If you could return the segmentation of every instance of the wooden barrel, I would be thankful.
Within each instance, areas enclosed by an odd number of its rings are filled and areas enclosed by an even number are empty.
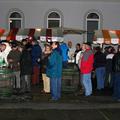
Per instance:
[[[0,68],[0,96],[8,97],[12,95],[12,81],[14,78],[14,76],[11,70],[7,68]]]
[[[76,65],[72,63],[67,65],[69,66],[65,69],[65,67],[62,72],[62,91],[67,92],[76,92],[74,91],[78,90],[79,83],[80,79],[80,76],[79,71]]]

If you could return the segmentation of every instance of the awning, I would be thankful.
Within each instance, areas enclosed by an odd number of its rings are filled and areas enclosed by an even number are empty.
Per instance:
[[[16,29],[12,29],[9,31],[5,31],[4,33],[0,32],[1,34],[0,38],[2,39],[0,40],[5,40],[9,41],[10,40],[14,40],[21,41],[21,40],[26,38],[30,39],[34,36],[36,38],[42,40],[40,41],[45,41],[49,42],[54,41],[63,41],[63,32],[61,28],[53,28],[49,29],[48,27],[48,29],[44,28],[32,28],[18,29],[14,28]]]
[[[5,32],[0,36],[0,40],[6,40],[7,39],[7,35],[8,36],[10,31],[6,31],[5,29]]]
[[[17,28],[13,28],[15,29],[8,30],[10,31],[6,30],[4,32],[0,37],[1,40],[5,40],[9,41],[12,40],[16,40],[16,35],[19,29]]]
[[[64,35],[69,34],[83,34],[87,32],[84,30],[79,29],[75,28],[63,28],[63,33]]]
[[[23,29],[19,29],[16,35],[16,39],[17,41],[21,41],[23,39],[28,38],[29,39],[34,36],[35,30],[34,28],[27,28]]]
[[[28,38],[29,40],[34,36],[36,38],[41,40],[42,41],[47,42],[45,41],[49,42],[58,41],[60,42],[64,40],[63,39],[64,35],[69,34],[82,34],[87,32],[85,30],[70,28],[29,28],[21,29],[15,28],[13,29],[12,29],[8,31],[3,31],[1,28],[0,35],[1,35],[0,38],[2,40],[8,40],[6,41],[14,40],[21,41],[23,39]]]
[[[52,28],[44,29],[45,28],[41,29],[40,36],[40,40],[43,41],[51,42],[52,41],[59,41],[59,42],[63,41],[63,32],[61,28]]]
[[[4,34],[5,30],[6,29],[0,28],[0,37]]]
[[[120,44],[120,30],[96,30],[95,33],[95,39],[94,43],[96,43],[103,44],[101,43],[110,44]]]
[[[8,40],[6,41],[14,40],[21,41],[23,39],[33,37],[35,33],[35,28],[29,28],[21,29],[15,28],[8,31],[5,31],[4,34],[2,34],[0,38],[2,39],[0,40]],[[39,34],[38,36],[40,36],[40,31]]]

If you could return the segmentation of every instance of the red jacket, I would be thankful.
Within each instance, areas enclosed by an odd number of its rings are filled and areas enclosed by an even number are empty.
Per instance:
[[[91,49],[87,49],[83,54],[81,61],[81,63],[80,70],[82,74],[86,74],[91,72],[93,70],[94,56],[94,55]]]

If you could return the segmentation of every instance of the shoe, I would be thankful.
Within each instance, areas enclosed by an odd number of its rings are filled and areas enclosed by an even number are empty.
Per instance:
[[[89,97],[93,95],[91,94],[87,95],[85,95],[85,97]]]
[[[82,95],[84,94],[84,90],[80,90],[79,94]]]
[[[30,92],[32,91],[29,90],[25,91],[25,93],[32,93]]]
[[[58,99],[54,99],[53,98],[49,99],[50,102],[54,102],[58,101]]]
[[[43,90],[41,90],[41,93],[45,93],[45,91]]]
[[[45,92],[45,94],[50,94],[50,92]]]

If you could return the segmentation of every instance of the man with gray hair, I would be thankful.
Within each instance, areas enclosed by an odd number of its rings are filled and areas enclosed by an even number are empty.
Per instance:
[[[80,68],[82,76],[81,77],[85,92],[85,96],[90,96],[92,93],[92,86],[91,77],[91,73],[93,69],[94,57],[93,51],[91,49],[91,44],[88,42],[83,44],[85,44],[85,50],[81,59],[81,66],[80,64],[81,67]]]

